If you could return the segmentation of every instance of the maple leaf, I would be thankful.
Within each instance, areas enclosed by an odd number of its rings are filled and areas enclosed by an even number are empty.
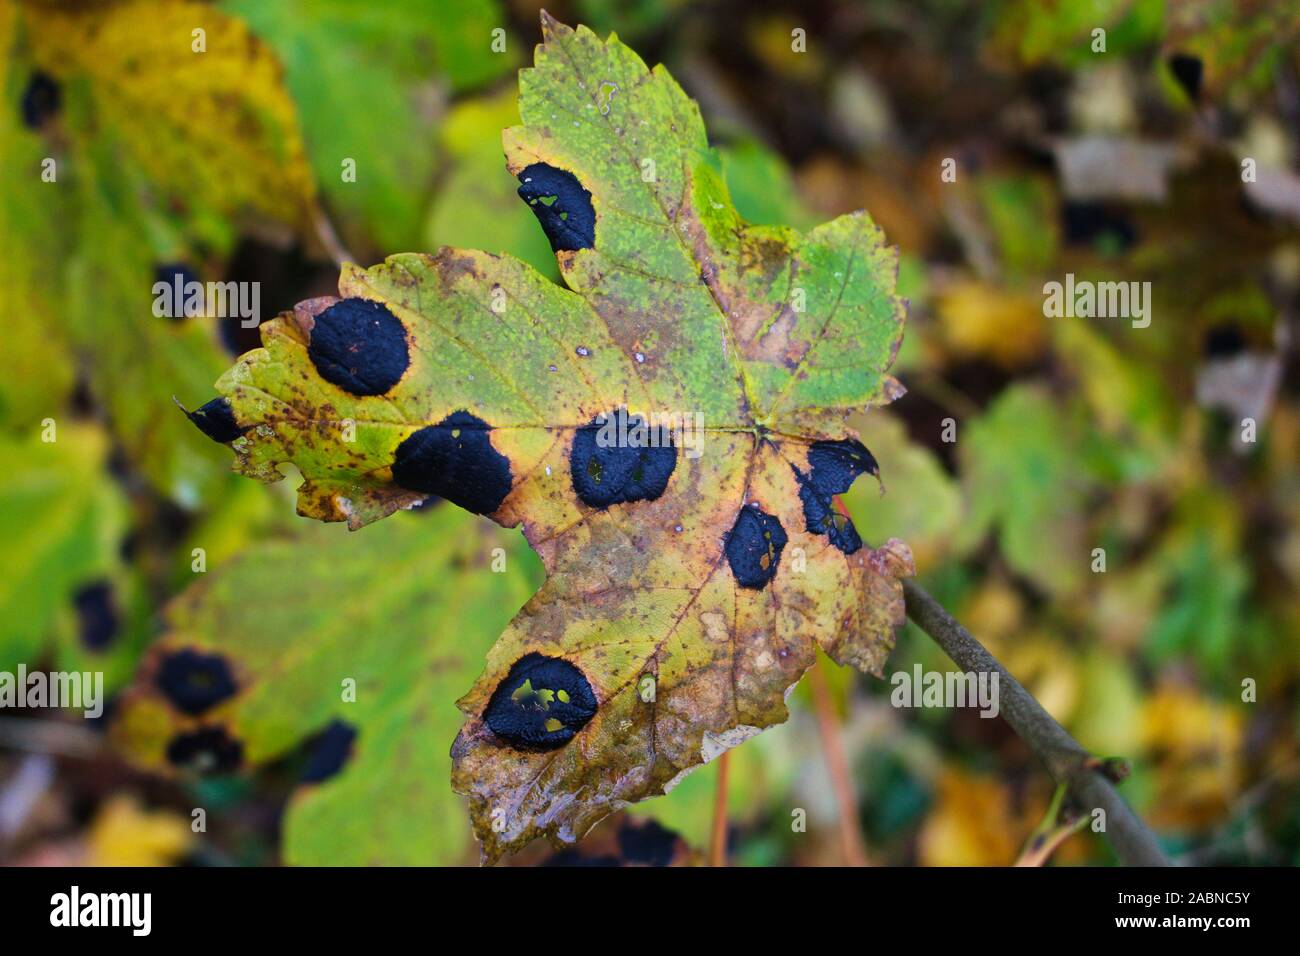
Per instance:
[[[837,661],[879,674],[904,615],[900,578],[913,572],[910,551],[894,538],[875,549],[865,545],[835,499],[862,473],[877,474],[876,461],[844,419],[853,411],[889,402],[903,390],[887,373],[901,341],[905,307],[894,293],[897,257],[865,212],[844,216],[801,235],[789,228],[747,226],[735,211],[697,108],[662,67],[651,70],[617,38],[569,29],[545,15],[534,67],[520,73],[520,125],[504,132],[506,162],[554,248],[564,287],[512,258],[456,249],[394,256],[373,268],[343,267],[339,296],[310,300],[263,327],[263,348],[247,354],[224,377],[197,423],[234,448],[241,473],[274,482],[287,461],[300,470],[299,513],[356,528],[435,494],[522,531],[545,565],[547,580],[496,642],[477,681],[459,703],[467,719],[453,747],[453,787],[469,795],[474,826],[489,861],[543,834],[571,842],[619,806],[663,792],[688,771],[787,715],[784,699],[821,648]]]
[[[138,582],[121,561],[120,551],[128,522],[128,503],[117,485],[103,478],[110,447],[108,436],[96,426],[71,422],[57,424],[56,440],[43,440],[52,434],[13,438],[0,430],[0,534],[13,545],[0,552],[0,612],[9,623],[0,634],[0,672],[14,673],[20,664],[34,670],[41,661],[52,660],[61,670],[101,672],[111,690],[130,676],[139,646],[147,635],[145,610],[140,606]]]
[[[338,527],[309,526],[253,544],[231,559],[217,563],[165,610],[165,634],[150,648],[134,684],[121,698],[112,731],[115,742],[140,766],[163,775],[241,771],[279,759],[306,743],[300,786],[289,799],[282,830],[282,852],[287,863],[307,865],[452,865],[463,862],[471,837],[459,800],[445,783],[450,767],[448,743],[460,722],[454,699],[478,671],[483,653],[540,581],[540,567],[521,537],[447,505],[426,514],[403,515],[362,535],[349,536]]]

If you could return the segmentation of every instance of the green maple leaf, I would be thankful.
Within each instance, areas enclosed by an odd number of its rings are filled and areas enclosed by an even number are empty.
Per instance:
[[[104,478],[110,444],[102,430],[86,424],[65,423],[44,434],[16,440],[0,431],[0,532],[7,544],[0,556],[0,613],[7,623],[0,635],[0,671],[13,673],[20,663],[34,670],[51,658],[60,670],[102,671],[110,688],[129,675],[144,634],[142,610],[133,578],[122,565],[120,551],[127,524],[127,503],[118,486]],[[94,629],[104,640],[88,647],[84,636]]]
[[[327,194],[336,220],[362,223],[384,250],[410,248],[424,210],[425,185],[434,181],[436,152],[430,147],[436,115],[425,98],[414,93],[430,81],[430,67],[458,92],[491,81],[517,65],[517,57],[492,51],[492,30],[504,21],[497,0],[390,0],[362,8],[351,0],[283,0],[274,4],[255,0],[223,0],[221,8],[242,18],[276,50],[285,68],[285,81],[300,111],[308,154],[323,192]],[[352,159],[359,174],[345,181],[341,173],[341,162]]]
[[[344,266],[338,298],[311,299],[263,328],[263,348],[248,354],[217,383],[220,395],[199,420],[217,439],[232,442],[240,473],[274,482],[287,461],[300,469],[299,513],[357,528],[435,493],[523,532],[546,566],[547,580],[488,652],[486,667],[459,704],[467,719],[454,744],[453,787],[470,796],[471,816],[488,860],[544,834],[572,841],[617,807],[663,792],[689,770],[787,715],[784,698],[822,648],[836,660],[879,674],[904,614],[900,578],[912,571],[910,551],[894,538],[875,550],[863,544],[834,498],[876,462],[844,420],[850,412],[891,401],[902,389],[887,373],[901,340],[905,308],[894,292],[897,257],[865,212],[844,216],[802,235],[783,227],[749,227],[736,213],[697,108],[661,66],[652,71],[619,40],[568,28],[543,15],[544,43],[520,78],[520,125],[503,134],[507,165],[556,250],[563,287],[513,258],[453,249],[395,256],[370,269]],[[612,439],[601,423],[632,429]]]
[[[140,765],[168,775],[187,769],[231,771],[277,759],[318,734],[305,783],[290,799],[281,848],[286,862],[305,865],[457,864],[471,840],[460,802],[445,784],[450,767],[448,743],[461,721],[455,702],[501,629],[537,586],[541,568],[520,537],[446,505],[426,515],[404,515],[363,535],[340,535],[340,529],[307,526],[292,536],[258,543],[211,571],[167,608],[165,635],[151,648],[134,685],[123,698],[113,732],[116,740]]]

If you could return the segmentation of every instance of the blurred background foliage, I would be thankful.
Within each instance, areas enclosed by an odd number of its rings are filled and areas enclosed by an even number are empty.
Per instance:
[[[909,394],[855,422],[880,462],[885,489],[862,480],[845,500],[868,541],[896,534],[912,544],[923,581],[1089,749],[1132,762],[1122,791],[1187,863],[1300,863],[1300,478],[1296,335],[1300,287],[1300,6],[1264,0],[1102,0],[1095,2],[558,0],[552,14],[620,35],[652,63],[662,61],[701,105],[738,207],[750,221],[803,226],[865,206],[902,250],[899,281],[912,312],[896,371]],[[231,357],[258,344],[237,319],[155,317],[151,285],[159,278],[260,282],[263,317],[334,289],[340,250],[361,262],[446,244],[513,253],[558,279],[548,245],[502,164],[499,131],[516,121],[514,70],[531,60],[539,6],[531,0],[285,0],[0,0],[0,302],[5,328],[0,410],[0,664],[103,670],[112,692],[144,695],[164,649],[182,643],[230,655],[246,692],[222,714],[238,735],[243,772],[197,778],[169,773],[159,749],[124,760],[103,724],[43,710],[0,714],[0,858],[12,863],[472,863],[466,818],[447,781],[447,751],[483,651],[540,580],[540,567],[519,538],[437,504],[352,535],[293,517],[289,482],[266,488],[228,475],[228,453],[206,441],[171,403],[201,404]],[[1048,777],[1006,725],[965,710],[891,708],[890,687],[823,664],[792,698],[792,719],[732,752],[728,803],[732,862],[809,865],[844,862],[847,850],[823,742],[840,740],[857,802],[848,814],[872,863],[1011,864],[1050,804]],[[535,845],[512,862],[694,862],[708,846],[717,766],[711,764],[561,855]],[[1152,283],[1150,328],[1115,319],[1044,318],[1043,283],[1077,278]],[[311,667],[348,650],[373,663],[366,705],[352,710],[310,682]],[[890,672],[950,665],[910,624]],[[1055,863],[1113,863],[1104,841],[1087,831],[1063,843]],[[320,645],[311,660],[276,661],[276,640],[292,630]],[[498,546],[510,562],[505,576],[484,569]]]

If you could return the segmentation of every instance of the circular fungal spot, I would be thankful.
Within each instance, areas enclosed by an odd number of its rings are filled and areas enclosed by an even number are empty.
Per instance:
[[[442,497],[474,513],[488,515],[496,512],[511,490],[512,478],[509,460],[492,446],[490,438],[491,426],[464,410],[455,412],[437,424],[420,429],[403,440],[396,450],[392,470],[394,483],[408,490]]]
[[[603,508],[612,504],[657,499],[662,495],[675,468],[677,456],[670,429],[662,426],[652,429],[641,417],[620,409],[607,415],[601,415],[575,433],[570,459],[572,481],[579,498],[590,507]]]
[[[678,836],[652,818],[638,825],[626,818],[618,835],[619,848],[625,863],[659,867],[666,867],[671,863],[680,843]]]
[[[1228,358],[1236,355],[1246,350],[1248,343],[1240,328],[1235,323],[1221,323],[1207,330],[1203,337],[1203,350],[1205,355],[1210,358]]]
[[[179,734],[170,741],[166,749],[166,759],[174,767],[206,775],[232,772],[239,767],[243,759],[243,746],[241,742],[231,737],[223,726],[201,727],[195,731]]]
[[[307,352],[322,378],[355,396],[372,396],[385,394],[397,384],[409,366],[409,352],[406,331],[400,320],[381,303],[358,298],[348,298],[339,301],[316,316]]]
[[[230,402],[225,397],[217,397],[192,412],[186,412],[187,417],[207,436],[218,443],[228,443],[243,435],[249,429],[239,425],[236,420]]]
[[[23,123],[30,130],[37,131],[49,120],[57,115],[61,107],[61,88],[55,79],[42,71],[37,70],[32,72],[21,100],[21,108]]]
[[[78,633],[82,646],[92,651],[104,651],[112,642],[120,629],[120,616],[113,599],[111,584],[106,581],[98,581],[83,587],[74,594],[72,601],[78,620]]]
[[[521,184],[516,192],[527,203],[541,225],[554,251],[584,249],[594,246],[595,217],[591,194],[571,172],[540,163],[534,163],[522,170],[517,177]]]
[[[858,476],[864,473],[879,475],[878,465],[871,453],[856,439],[820,441],[813,444],[808,453],[810,471],[807,475],[792,465],[799,484],[807,531],[814,534],[825,534],[834,546],[846,554],[851,554],[862,548],[862,541],[850,519],[834,508],[834,496],[847,491]]]
[[[778,518],[763,511],[755,505],[749,505],[741,508],[736,520],[726,539],[725,553],[736,580],[743,587],[760,590],[776,575],[782,551],[789,538]]]
[[[311,753],[301,777],[302,782],[314,783],[323,781],[336,775],[347,762],[351,755],[357,734],[356,728],[342,720],[334,720],[315,739],[311,746]]]
[[[1172,73],[1192,101],[1198,100],[1201,92],[1203,76],[1203,64],[1201,59],[1195,56],[1182,53],[1175,53],[1169,57],[1167,62]]]
[[[199,283],[199,277],[187,264],[180,262],[158,264],[154,271],[154,282],[164,284],[169,291],[165,294],[170,296],[171,307],[164,316],[174,323],[182,322],[186,316],[185,306],[188,296],[186,291],[188,283]]]
[[[183,648],[163,658],[154,682],[166,698],[180,711],[191,716],[197,716],[235,695],[237,688],[229,667],[221,656]]]
[[[494,692],[484,713],[484,721],[493,733],[517,748],[532,750],[553,750],[563,746],[596,714],[597,703],[593,690],[581,670],[566,660],[533,652],[516,661]]]

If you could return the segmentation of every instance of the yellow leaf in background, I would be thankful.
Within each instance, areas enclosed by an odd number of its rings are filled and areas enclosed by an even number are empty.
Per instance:
[[[305,156],[295,108],[283,84],[281,66],[267,47],[253,36],[242,22],[193,0],[131,0],[118,4],[69,9],[23,4],[33,55],[39,66],[63,81],[88,80],[89,108],[69,118],[122,145],[151,178],[183,202],[225,213],[252,210],[288,223],[301,224],[314,199],[314,184]]]
[[[918,849],[920,862],[927,866],[1007,866],[1015,861],[1020,847],[1033,824],[1033,817],[1013,808],[1010,789],[992,777],[968,773],[957,769],[944,769],[937,781],[937,802],[921,830]]]
[[[969,596],[961,611],[961,618],[971,632],[979,635],[986,643],[1013,636],[1022,629],[1026,611],[1024,599],[1011,583],[1000,575],[990,575],[986,582]]]
[[[1243,715],[1240,709],[1205,698],[1192,688],[1167,682],[1145,701],[1142,716],[1142,735],[1149,761],[1154,765],[1156,789],[1148,811],[1151,822],[1158,827],[1204,827],[1222,819],[1235,795],[1240,795]]]
[[[773,15],[757,21],[749,28],[747,37],[751,51],[770,69],[782,77],[790,80],[810,82],[820,75],[824,67],[815,43],[810,44],[806,28],[802,28],[797,20],[779,15]]]
[[[1045,328],[1041,302],[1026,296],[976,281],[961,281],[950,286],[938,297],[937,306],[944,343],[954,358],[985,357],[1004,367],[1017,367],[1028,363],[1041,355],[1046,343]]]
[[[89,831],[86,864],[92,866],[165,866],[174,864],[188,849],[192,840],[192,832],[188,822],[178,813],[168,810],[146,810],[134,797],[119,795],[108,800],[100,809]]]
[[[1000,576],[995,576],[970,594],[958,617],[1041,703],[1057,720],[1066,720],[1079,702],[1079,663],[1077,654],[1039,626],[1026,622],[1027,612],[1024,600],[1012,584]]]

